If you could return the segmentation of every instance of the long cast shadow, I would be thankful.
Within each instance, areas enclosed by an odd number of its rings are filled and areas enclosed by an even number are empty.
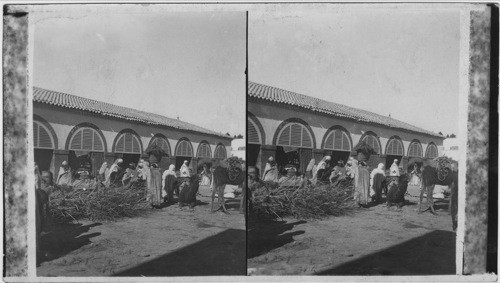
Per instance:
[[[246,275],[246,261],[245,252],[246,234],[245,230],[229,229],[222,232],[180,249],[164,255],[126,270],[118,272],[113,276],[206,276],[229,275]]]
[[[293,237],[305,233],[303,230],[299,231],[285,233],[285,232],[294,228],[294,226],[306,223],[306,221],[299,221],[288,223],[285,221],[260,221],[249,224],[248,233],[247,258],[251,258],[259,256],[293,241]]]
[[[52,224],[49,232],[42,235],[41,238],[40,249],[43,254],[37,254],[38,264],[46,261],[50,261],[58,258],[91,243],[90,238],[101,235],[101,233],[94,233],[82,235],[90,230],[90,228],[101,225],[101,223],[94,223],[89,225],[75,224]]]
[[[455,233],[450,231],[436,230],[424,235],[410,240],[383,250],[343,264],[333,268],[319,272],[317,275],[450,275],[455,274]]]

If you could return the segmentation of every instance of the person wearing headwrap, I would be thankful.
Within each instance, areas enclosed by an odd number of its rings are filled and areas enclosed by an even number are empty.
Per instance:
[[[345,179],[346,175],[346,169],[344,166],[344,162],[341,160],[340,159],[337,163],[337,164],[333,169],[329,179],[330,179],[331,184],[332,183],[338,180],[339,181]]]
[[[330,175],[329,170],[328,171],[330,164],[331,160],[331,156],[327,155],[322,158],[322,159],[318,164],[315,171],[313,173],[313,184],[314,184],[318,181],[326,181]],[[325,173],[329,173],[327,174],[327,178],[324,178]]]
[[[35,180],[35,190],[40,189],[41,187],[41,175],[39,169],[39,168],[36,162],[35,162],[34,166]]]
[[[370,195],[375,198],[375,202],[380,202],[382,198],[382,192],[383,186],[385,179],[385,167],[383,163],[379,163],[377,168],[373,169],[370,175]]]
[[[277,165],[274,159],[274,157],[270,156],[266,164],[265,169],[263,173],[262,179],[263,181],[278,182],[278,170]]]
[[[137,181],[138,177],[137,178],[137,173],[135,163],[131,162],[133,163],[129,163],[129,165],[126,169],[126,171],[122,179],[122,183],[124,186],[133,184],[133,183]]]
[[[201,180],[200,185],[205,186],[209,186],[211,183],[210,174],[208,169],[207,164],[203,164],[203,171],[201,173]]]
[[[137,168],[137,172],[138,180],[143,180],[142,173],[143,168],[143,164],[145,160],[141,158],[138,163]]]
[[[49,171],[42,171],[41,176],[41,184],[40,189],[44,190],[49,196],[54,187],[53,180],[53,176],[51,172]]]
[[[315,158],[312,158],[308,164],[308,166],[306,168],[306,176],[309,180],[310,179],[313,177],[313,172],[315,168],[315,164],[316,162]]]
[[[173,203],[174,199],[173,196],[174,190],[176,187],[176,181],[177,181],[175,169],[175,166],[176,165],[172,164],[168,167],[170,168],[164,172],[162,176],[162,187],[165,191],[167,195],[166,196],[166,202],[169,203]]]
[[[354,177],[354,199],[360,207],[366,207],[369,202],[369,192],[370,174],[366,166],[360,165],[356,159],[352,159],[352,170]]]
[[[122,162],[124,161],[120,158],[117,158],[106,173],[106,178],[105,183],[106,187],[108,187],[112,184],[111,183],[115,181],[114,179],[117,173],[119,172],[120,168],[120,164],[124,163]]]
[[[147,181],[149,176],[150,176],[150,172],[149,161],[143,161],[142,164],[141,176],[144,181]]]
[[[183,164],[180,169],[180,177],[183,178],[188,178],[190,177],[190,173],[188,165],[188,160],[185,160],[183,163]]]
[[[390,168],[390,176],[393,177],[398,177],[400,176],[398,162],[397,164],[398,160],[396,159],[394,159],[393,163]]]
[[[71,186],[73,181],[72,178],[71,169],[69,166],[67,161],[63,161],[59,170],[58,176],[57,179],[57,185],[62,186]]]
[[[99,170],[97,178],[99,181],[104,182],[106,177],[106,173],[108,168],[107,167],[108,165],[106,161],[104,161]]]

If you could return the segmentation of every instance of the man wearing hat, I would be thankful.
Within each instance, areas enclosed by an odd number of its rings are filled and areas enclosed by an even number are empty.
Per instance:
[[[262,179],[265,181],[278,182],[278,170],[277,165],[274,159],[274,157],[270,156],[266,164]]]

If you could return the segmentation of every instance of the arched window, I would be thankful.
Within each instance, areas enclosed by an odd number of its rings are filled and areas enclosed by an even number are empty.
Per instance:
[[[292,122],[283,127],[283,129],[279,132],[277,142],[277,146],[290,146],[306,148],[312,148],[313,146],[312,136],[308,129],[303,125],[299,123],[294,123]]]
[[[199,144],[197,152],[197,157],[204,158],[210,158],[212,157],[211,153],[211,149],[209,144],[205,142],[203,142]]]
[[[49,149],[54,149],[55,147],[52,135],[50,133],[49,129],[44,125],[40,122],[35,120],[33,122],[33,139],[34,148]]]
[[[115,145],[115,152],[120,153],[124,153],[141,154],[141,148],[139,138],[134,134],[130,132],[123,132],[117,139],[117,141]]]
[[[438,151],[437,147],[434,143],[430,143],[427,147],[425,157],[429,158],[433,158],[438,157]]]
[[[380,148],[380,144],[377,137],[375,135],[371,134],[368,134],[363,137],[362,141],[366,142],[369,145],[375,150],[377,154],[380,154],[381,152]]]
[[[192,145],[189,140],[184,138],[179,141],[176,148],[176,156],[192,157],[193,155],[193,150]]]
[[[393,137],[388,142],[386,149],[386,155],[395,155],[402,156],[404,151],[403,150],[403,145],[401,141],[401,140],[398,139]]]
[[[155,145],[161,148],[169,155],[170,155],[170,147],[168,141],[164,138],[160,136],[157,136],[153,138],[150,143],[150,146]]]
[[[412,141],[412,142],[409,147],[408,152],[408,156],[411,157],[423,157],[422,151],[423,153],[422,147],[419,141]]]
[[[247,131],[248,135],[247,142],[251,144],[262,144],[262,137],[257,124],[249,117],[247,117],[247,126],[248,130]]]
[[[221,144],[220,144],[218,145],[217,146],[215,150],[214,157],[214,158],[221,159],[226,159],[227,157],[227,155],[225,147]]]
[[[335,129],[328,133],[328,134],[325,140],[324,147],[324,149],[340,151],[351,151],[351,147],[352,148],[348,134],[344,131],[340,129]]]
[[[69,150],[82,151],[87,151],[104,152],[104,143],[101,137],[98,132],[94,129],[89,127],[82,127],[76,130],[70,140],[69,146]]]

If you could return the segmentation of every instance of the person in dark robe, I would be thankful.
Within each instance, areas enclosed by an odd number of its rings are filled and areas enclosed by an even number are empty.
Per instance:
[[[379,163],[377,168],[373,169],[370,175],[370,181],[371,189],[373,192],[373,201],[376,203],[380,203],[382,200],[382,194],[383,188],[385,185],[385,167],[383,163]]]

